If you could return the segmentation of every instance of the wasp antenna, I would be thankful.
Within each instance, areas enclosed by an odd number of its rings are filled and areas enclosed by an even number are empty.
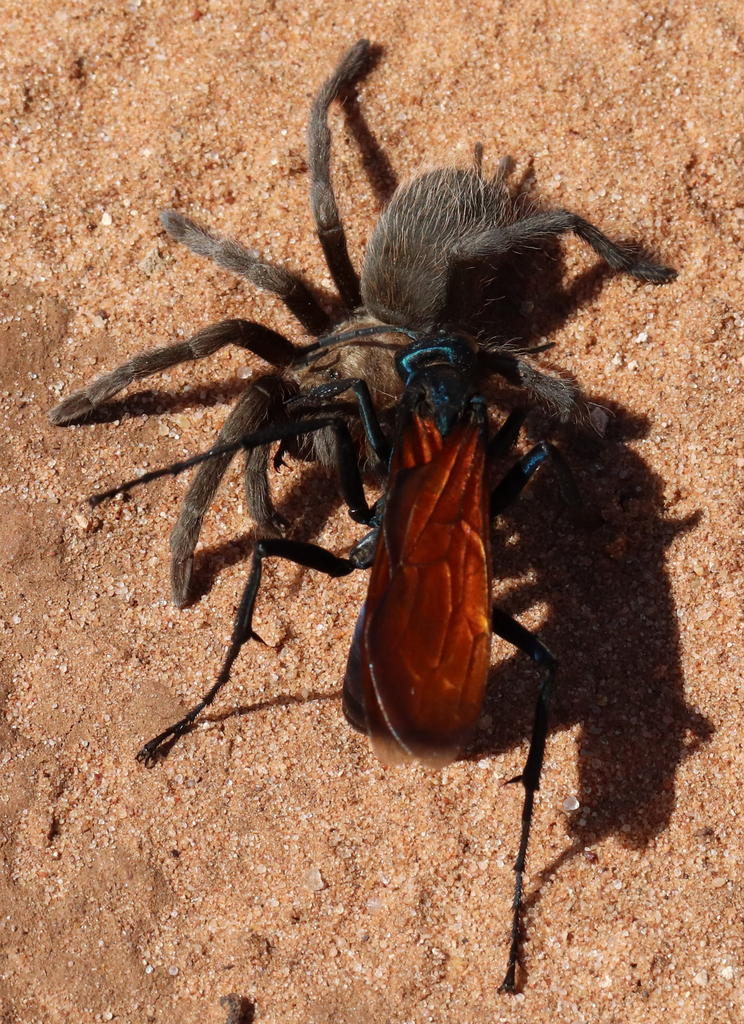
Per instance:
[[[119,494],[127,493],[138,486],[147,484],[155,480],[169,475],[174,477],[197,465],[222,455],[234,453],[244,446],[244,442],[240,441],[226,445],[216,446],[208,451],[179,462],[174,463],[156,470],[152,470],[108,490],[89,497],[88,502],[91,507],[96,507],[104,501],[114,497]]]

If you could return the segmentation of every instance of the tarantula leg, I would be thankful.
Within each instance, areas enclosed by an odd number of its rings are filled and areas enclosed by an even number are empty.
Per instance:
[[[573,232],[585,241],[613,268],[644,280],[660,283],[675,279],[676,271],[647,259],[613,242],[597,228],[583,218],[566,210],[559,209],[546,211],[528,216],[508,224],[467,236],[458,247],[456,258],[457,263],[487,260],[504,255],[512,250],[538,243],[542,240],[569,232]]]
[[[581,394],[575,383],[563,377],[557,377],[541,372],[517,354],[506,349],[495,348],[483,353],[483,358],[489,371],[500,375],[510,384],[527,390],[542,408],[553,413],[557,413],[562,422],[568,422],[576,413],[577,407],[581,407]]]
[[[183,607],[188,601],[193,570],[194,552],[206,512],[213,500],[221,480],[236,452],[229,452],[203,463],[186,493],[179,518],[171,535],[171,585],[173,601],[177,607]],[[229,444],[265,424],[286,418],[283,414],[285,387],[279,377],[266,376],[252,384],[240,398],[225,422],[218,436],[218,444]],[[268,446],[264,445],[246,451],[245,480],[246,500],[249,513],[260,529],[272,533],[281,532],[287,525],[286,521],[275,509],[270,498],[267,478]]]
[[[256,286],[277,295],[308,332],[315,335],[321,334],[329,329],[331,320],[305,284],[297,275],[261,260],[257,252],[246,248],[233,239],[227,238],[200,226],[192,220],[175,211],[165,210],[160,213],[160,223],[174,239],[184,244],[196,254],[206,257],[225,269],[248,279]]]
[[[514,167],[514,159],[507,153],[499,162],[490,180],[491,185],[498,187],[504,186]]]
[[[342,95],[364,71],[369,52],[369,40],[361,39],[349,50],[333,74],[322,86],[312,107],[308,131],[308,148],[311,179],[311,205],[320,242],[330,271],[345,307],[350,311],[362,305],[359,280],[349,257],[345,233],[331,183],[330,166],[331,135],[327,121],[330,104]]]
[[[301,352],[284,336],[260,324],[240,319],[232,319],[213,324],[201,330],[186,341],[140,353],[109,373],[98,378],[85,388],[72,394],[49,412],[49,420],[54,425],[63,425],[82,418],[136,380],[148,377],[180,363],[192,361],[209,356],[226,345],[233,344],[250,351],[276,366],[287,366]]]

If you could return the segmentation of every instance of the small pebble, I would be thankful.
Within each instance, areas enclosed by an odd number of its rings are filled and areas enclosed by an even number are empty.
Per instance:
[[[593,426],[599,435],[605,437],[607,426],[609,422],[609,416],[605,410],[598,406],[592,406],[590,413],[590,420]]]
[[[90,528],[91,522],[89,517],[80,512],[74,512],[73,517],[77,525],[82,531],[87,532]]]
[[[312,891],[320,891],[325,888],[325,884],[323,880],[319,869],[314,866],[308,870],[305,876],[305,886]]]

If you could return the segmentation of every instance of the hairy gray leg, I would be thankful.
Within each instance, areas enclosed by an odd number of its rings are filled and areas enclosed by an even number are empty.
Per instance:
[[[246,248],[233,239],[219,235],[175,211],[165,210],[160,213],[161,224],[174,239],[184,244],[196,254],[206,257],[225,269],[246,278],[258,287],[276,294],[308,332],[315,335],[326,333],[330,329],[331,320],[299,277],[282,268],[274,266],[261,260],[257,252]]]
[[[504,348],[493,347],[484,354],[484,359],[490,372],[497,373],[514,386],[525,389],[541,408],[552,414],[557,414],[562,422],[568,422],[585,411],[585,405],[579,389],[572,380],[543,373],[517,353]]]
[[[511,223],[465,237],[458,246],[455,258],[456,262],[468,262],[496,258],[523,246],[538,244],[542,240],[568,232],[573,232],[585,241],[613,268],[644,280],[661,283],[676,278],[676,271],[646,259],[613,242],[597,228],[581,217],[568,211],[559,209],[535,214]]]
[[[352,310],[362,305],[358,276],[350,261],[345,234],[331,183],[330,166],[331,135],[327,120],[329,107],[364,71],[369,52],[369,40],[361,39],[349,50],[335,71],[321,87],[312,108],[308,131],[309,164],[311,175],[311,204],[319,238],[331,274],[347,309]]]
[[[49,420],[54,425],[63,425],[82,418],[137,379],[145,378],[180,363],[196,360],[212,354],[227,344],[233,344],[248,350],[275,365],[284,366],[290,364],[296,353],[295,347],[286,338],[264,326],[245,320],[235,319],[213,324],[198,332],[186,341],[158,348],[139,354],[113,371],[98,378],[85,388],[69,396],[50,411]]]
[[[173,603],[180,608],[187,603],[193,571],[194,552],[200,533],[204,516],[213,500],[222,478],[235,453],[217,457],[202,464],[190,486],[184,499],[180,516],[171,536],[171,582]],[[280,377],[266,376],[249,387],[232,410],[218,435],[217,444],[231,443],[276,419],[283,404],[284,390]],[[249,513],[263,532],[274,534],[281,532],[286,523],[273,506],[269,495],[267,468],[269,447],[263,446],[247,452],[245,474],[246,499]]]

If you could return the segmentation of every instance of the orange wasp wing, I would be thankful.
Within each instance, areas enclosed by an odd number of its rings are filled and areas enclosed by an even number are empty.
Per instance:
[[[488,502],[485,493],[485,436],[475,418],[462,421],[444,441],[432,421],[413,415],[393,456],[386,506],[365,608],[361,637],[361,666],[367,724],[373,748],[382,761],[389,764],[416,760],[435,767],[451,762],[472,737],[483,703],[490,654],[491,616]]]

